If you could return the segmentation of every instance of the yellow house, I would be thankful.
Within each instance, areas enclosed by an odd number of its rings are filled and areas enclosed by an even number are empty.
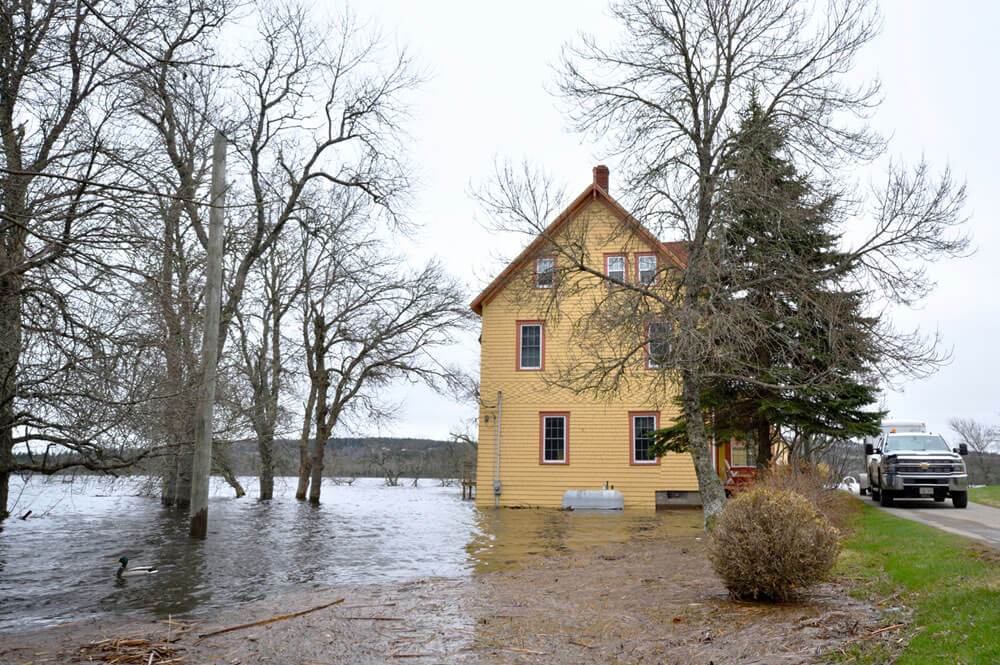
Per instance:
[[[695,472],[689,455],[669,454],[659,459],[648,454],[650,430],[672,423],[676,387],[654,381],[659,377],[647,343],[645,367],[638,363],[626,388],[605,399],[554,385],[553,381],[573,360],[575,326],[592,300],[615,286],[601,275],[654,287],[660,279],[667,283],[671,267],[680,267],[687,256],[682,243],[661,242],[608,195],[609,169],[601,165],[593,169],[593,181],[470,305],[481,318],[481,372],[476,505],[559,507],[566,490],[614,488],[622,493],[626,508],[652,508],[666,505],[699,503]],[[575,247],[593,274],[577,271],[564,277],[557,270],[559,258],[549,238],[565,247]],[[729,446],[721,446],[716,453],[718,471],[731,459]],[[574,280],[573,288],[557,289],[557,279]]]

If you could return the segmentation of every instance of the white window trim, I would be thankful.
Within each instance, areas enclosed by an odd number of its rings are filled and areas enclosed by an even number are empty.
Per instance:
[[[518,342],[518,368],[521,370],[533,370],[537,371],[541,370],[544,362],[544,354],[545,348],[544,331],[541,323],[519,323],[517,332]],[[524,361],[524,350],[523,329],[526,327],[537,327],[539,331],[539,361],[537,366],[525,366]]]
[[[653,430],[658,429],[658,418],[656,414],[631,414],[632,421],[630,429],[631,437],[630,446],[631,462],[635,465],[656,465],[659,459],[655,457],[651,460],[637,460],[635,455],[636,449],[635,445],[636,441],[636,424],[635,420],[638,418],[653,418]]]
[[[627,274],[627,260],[625,254],[613,254],[611,255],[605,256],[605,276],[611,277],[610,261],[614,259],[620,259],[622,263],[621,273],[620,277],[616,277],[625,283]]]
[[[564,415],[545,415],[542,419],[542,464],[558,464],[562,465],[566,464],[567,450],[567,417]],[[545,459],[546,450],[545,449],[545,428],[547,420],[551,418],[557,418],[563,421],[562,455],[562,459],[554,460]]]
[[[548,257],[540,257],[535,260],[535,288],[550,289],[554,287],[555,279],[555,258],[550,256]],[[539,276],[543,273],[539,268],[539,264],[543,261],[547,261],[551,262],[551,283],[546,285],[540,284],[539,281]]]
[[[656,284],[658,267],[658,257],[654,254],[646,254],[637,256],[636,263],[637,277],[640,284],[646,286],[651,286]],[[642,276],[642,263],[644,259],[649,260],[651,259],[653,263],[652,272],[652,278],[648,283],[643,281]]]
[[[646,355],[647,367],[653,369],[657,369],[663,366],[661,363],[654,361],[653,357],[652,348],[653,340],[652,327],[657,324],[666,326],[664,322],[658,321],[653,321],[647,324],[647,336]],[[667,340],[667,344],[669,345],[669,340]]]

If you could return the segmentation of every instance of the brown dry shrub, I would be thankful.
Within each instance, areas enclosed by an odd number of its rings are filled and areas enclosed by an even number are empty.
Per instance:
[[[723,580],[728,590],[737,598],[759,600],[787,600],[797,592],[821,581],[835,564],[839,548],[838,532],[811,501],[794,491],[755,487],[728,502],[715,526],[709,546],[709,557],[715,571]]]
[[[841,493],[832,486],[830,469],[824,465],[816,466],[803,463],[793,465],[785,464],[777,464],[762,472],[756,483],[756,487],[786,491],[792,491],[806,498],[828,519],[840,529],[846,525],[849,502]]]

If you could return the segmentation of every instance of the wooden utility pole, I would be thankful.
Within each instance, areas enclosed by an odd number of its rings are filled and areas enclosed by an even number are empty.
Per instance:
[[[225,180],[226,140],[221,131],[216,131],[213,144],[213,166],[210,198],[212,206],[209,215],[209,238],[206,274],[204,323],[201,366],[202,377],[195,421],[195,443],[192,476],[190,510],[190,536],[205,539],[207,532],[209,483],[211,470],[214,406],[218,359],[221,298],[224,205],[226,184]]]

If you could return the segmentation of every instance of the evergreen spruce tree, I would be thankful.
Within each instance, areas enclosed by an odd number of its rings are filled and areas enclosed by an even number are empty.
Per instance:
[[[702,398],[707,422],[720,442],[734,437],[756,443],[758,468],[770,465],[772,435],[781,428],[790,428],[805,436],[826,435],[846,439],[877,432],[881,413],[865,410],[876,401],[877,389],[872,370],[878,361],[870,341],[875,322],[863,314],[863,293],[851,286],[853,268],[848,257],[838,250],[838,235],[834,232],[837,200],[799,174],[785,152],[786,142],[781,130],[769,123],[755,99],[748,107],[728,163],[728,176],[719,205],[720,215],[712,241],[717,259],[714,297],[728,324],[714,333],[724,354]],[[686,445],[686,424],[683,419],[657,433],[660,450],[683,450]]]

